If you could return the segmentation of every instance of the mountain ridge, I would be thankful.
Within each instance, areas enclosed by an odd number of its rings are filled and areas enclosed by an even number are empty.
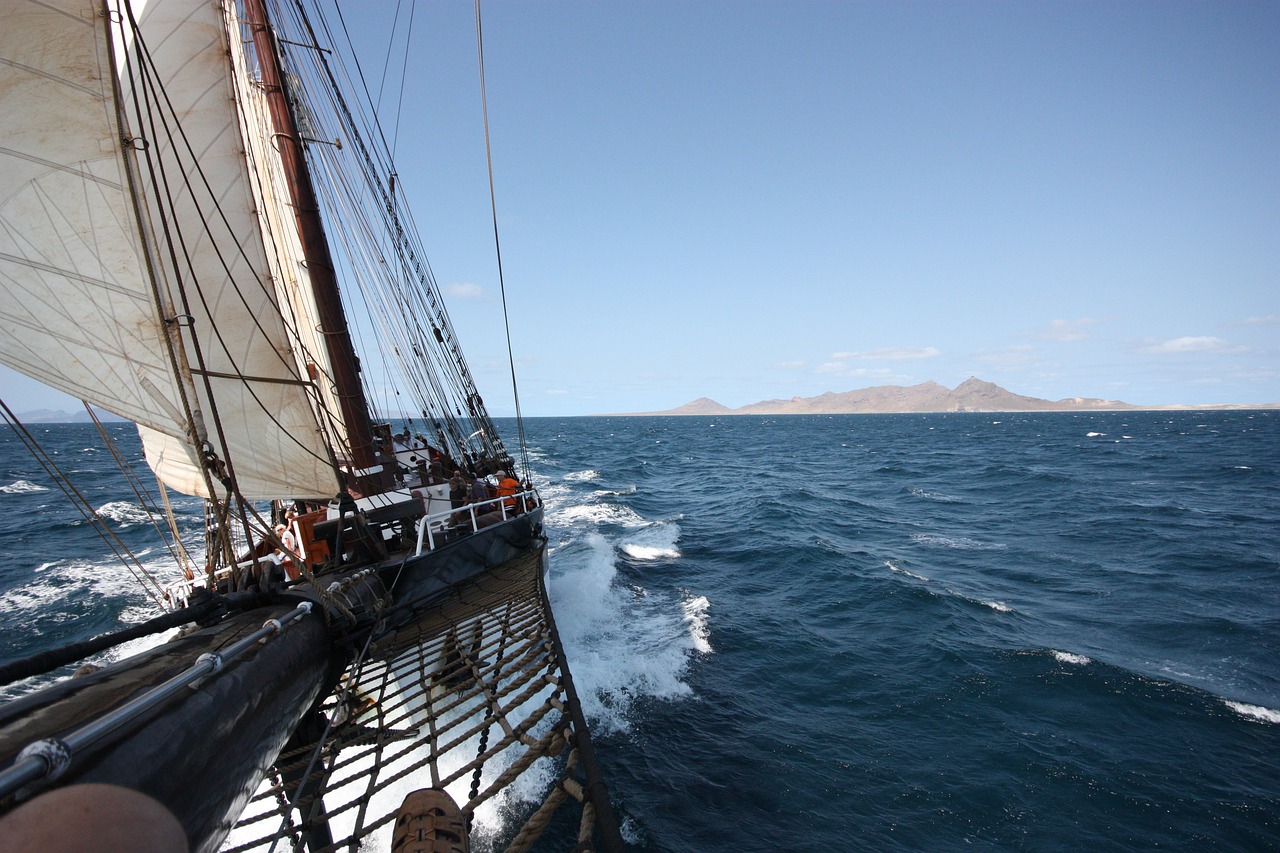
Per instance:
[[[36,409],[15,414],[19,422],[31,424],[40,423],[91,423],[93,419],[87,411],[81,410],[70,412],[64,410],[44,409]],[[104,423],[127,423],[127,420],[95,406],[94,411],[100,421]]]
[[[1229,405],[1203,406],[1140,406],[1117,400],[1081,397],[1069,397],[1055,401],[1018,394],[993,383],[972,376],[952,390],[932,380],[909,386],[886,385],[841,392],[828,392],[815,396],[765,400],[732,409],[705,396],[673,409],[650,412],[623,413],[632,416],[828,414],[985,412],[1088,411],[1172,410],[1196,408],[1269,408],[1276,404],[1257,406]]]

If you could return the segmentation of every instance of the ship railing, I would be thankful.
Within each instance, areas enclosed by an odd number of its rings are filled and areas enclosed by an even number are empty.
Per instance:
[[[495,509],[501,512],[501,522],[520,514],[514,507],[532,508],[538,504],[535,490],[529,489],[510,496],[502,496],[444,511],[423,516],[418,523],[418,532],[415,556],[419,556],[426,551],[435,549],[437,536],[461,530],[469,533],[480,530],[479,517],[490,513]],[[461,515],[464,523],[455,524],[454,520]]]
[[[163,598],[170,609],[180,609],[187,606],[191,595],[197,586],[204,588],[207,583],[207,575],[199,575],[192,578],[182,578],[165,584],[163,588]],[[281,565],[284,559],[281,555],[273,553],[239,562],[234,568],[223,568],[216,571],[214,577],[214,583],[230,578],[234,572],[238,574],[256,564],[271,563]]]

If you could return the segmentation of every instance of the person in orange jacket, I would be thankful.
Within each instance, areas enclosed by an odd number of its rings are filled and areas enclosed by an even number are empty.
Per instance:
[[[504,498],[504,503],[509,513],[514,513],[516,510],[516,500],[515,496],[519,490],[519,484],[517,480],[511,477],[504,471],[496,471],[496,479],[498,480],[497,493],[498,497]]]

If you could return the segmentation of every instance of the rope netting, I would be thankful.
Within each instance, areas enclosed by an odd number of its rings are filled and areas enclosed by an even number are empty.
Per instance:
[[[541,577],[540,553],[513,560],[420,613],[414,624],[374,643],[362,665],[346,671],[340,689],[324,703],[324,736],[284,751],[242,816],[225,850],[387,850],[399,807],[408,793],[425,787],[446,790],[458,804],[472,831],[472,849],[529,850],[561,804],[571,798],[582,805],[576,841],[591,847],[596,813],[588,801],[576,734],[567,705],[565,682]]]

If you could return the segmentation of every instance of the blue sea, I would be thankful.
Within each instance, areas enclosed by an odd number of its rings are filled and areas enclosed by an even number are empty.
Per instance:
[[[546,500],[552,552],[549,585],[561,636],[629,842],[641,851],[1072,850],[1280,850],[1280,411],[535,419],[525,421],[535,478]],[[5,427],[0,430],[0,661],[146,617],[154,608]],[[143,512],[89,426],[55,425],[36,429],[93,503],[149,568],[173,579]],[[131,427],[113,426],[128,457],[141,455]],[[200,529],[200,505],[180,501],[184,527]]]

